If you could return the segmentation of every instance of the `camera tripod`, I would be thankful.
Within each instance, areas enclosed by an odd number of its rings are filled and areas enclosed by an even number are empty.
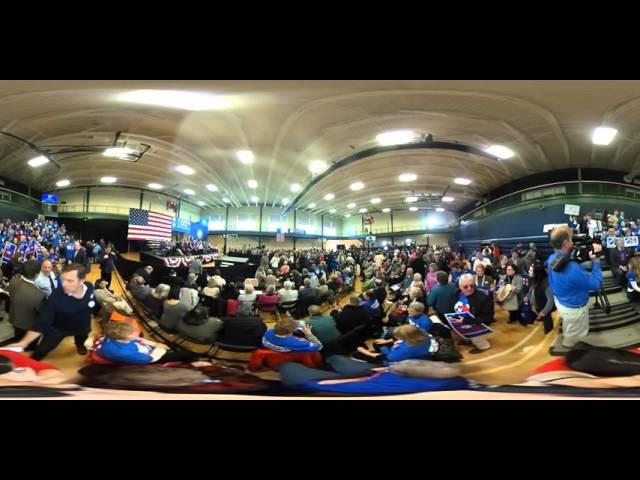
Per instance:
[[[602,308],[607,315],[611,312],[611,306],[606,292],[602,286],[599,291],[591,291],[589,296],[594,296],[595,300],[594,309]]]

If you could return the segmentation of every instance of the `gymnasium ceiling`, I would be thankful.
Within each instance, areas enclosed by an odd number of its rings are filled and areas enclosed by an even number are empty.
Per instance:
[[[181,194],[185,188],[194,190],[190,200],[209,206],[224,206],[223,197],[236,206],[257,204],[281,207],[285,198],[304,209],[314,202],[313,212],[357,213],[359,209],[407,209],[405,198],[414,192],[418,195],[447,193],[454,200],[443,204],[438,196],[427,202],[422,196],[415,206],[455,210],[506,182],[538,172],[571,167],[598,167],[627,171],[638,169],[640,144],[640,81],[420,81],[416,80],[280,81],[161,81],[153,80],[0,81],[0,130],[31,143],[0,134],[0,158],[3,175],[43,191],[60,190],[55,183],[66,178],[72,187],[100,185],[102,176],[117,177],[115,185],[149,189],[148,184],[160,184],[167,193]],[[432,134],[435,142],[459,143],[483,149],[496,144],[513,150],[512,158],[500,159],[453,150],[413,149],[379,153],[338,168],[307,189],[313,177],[308,165],[319,159],[329,166],[353,154],[379,145],[377,134],[400,130],[413,132],[417,137]],[[211,94],[194,102],[198,111],[138,102],[171,102],[175,91]],[[604,125],[618,129],[618,134],[608,146],[592,145],[592,128]],[[106,157],[103,152],[108,145],[146,152],[136,161]],[[26,162],[39,155],[33,146],[46,153],[51,161],[33,169]],[[254,163],[241,163],[235,152],[250,149]],[[400,182],[400,173],[415,173],[416,181]],[[174,170],[181,165],[191,167],[195,174],[185,175]],[[453,182],[459,177],[473,181],[467,187]],[[359,180],[365,187],[354,192],[349,186]],[[300,184],[300,192],[292,193],[291,184]],[[258,187],[249,189],[248,180],[256,180]],[[381,203],[371,204],[371,198],[379,198]],[[213,185],[218,191],[209,191],[205,186]],[[336,198],[324,200],[328,193]]]

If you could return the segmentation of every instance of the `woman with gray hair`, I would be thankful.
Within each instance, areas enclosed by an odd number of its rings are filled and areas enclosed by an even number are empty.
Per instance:
[[[169,285],[165,284],[158,284],[155,289],[150,292],[143,302],[144,305],[154,316],[159,318],[162,314],[164,301],[167,299],[170,289]]]
[[[280,300],[280,304],[285,303],[296,301],[298,298],[298,290],[293,289],[294,283],[288,280],[283,283],[283,287],[278,291],[278,295]]]

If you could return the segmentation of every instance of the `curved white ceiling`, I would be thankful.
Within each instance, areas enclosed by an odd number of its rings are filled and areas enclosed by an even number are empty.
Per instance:
[[[443,206],[454,209],[515,178],[547,170],[581,166],[631,170],[640,156],[640,95],[640,82],[634,81],[118,81],[0,81],[0,129],[24,138],[37,145],[109,145],[118,131],[129,144],[147,144],[152,147],[136,164],[95,154],[59,160],[60,170],[51,164],[33,169],[25,163],[36,154],[24,144],[0,135],[0,158],[4,175],[42,190],[56,190],[55,182],[66,177],[73,186],[97,185],[101,176],[117,176],[119,185],[146,188],[149,183],[159,183],[178,192],[187,187],[197,192],[193,199],[220,206],[225,195],[236,205],[247,205],[255,194],[263,205],[281,205],[283,198],[294,199],[290,184],[299,183],[304,189],[312,178],[307,165],[318,158],[330,164],[376,144],[375,136],[383,131],[409,129],[423,134],[432,133],[436,141],[458,142],[482,148],[492,144],[503,144],[517,153],[512,159],[498,161],[458,152],[439,150],[411,150],[379,154],[337,170],[305,193],[299,206],[304,207],[313,202],[320,213],[336,208],[336,215],[363,208],[406,208],[402,200],[411,192],[441,194],[448,185],[454,202]],[[191,111],[117,101],[118,95],[139,89],[165,89],[219,94],[229,108],[205,111]],[[604,123],[619,129],[619,135],[609,147],[591,145],[591,129]],[[234,156],[238,149],[250,149],[256,157],[253,164],[243,164]],[[405,171],[418,174],[416,182],[402,183],[396,177]],[[196,173],[188,177],[174,171],[177,165],[189,165]],[[453,184],[454,177],[468,177],[474,182],[467,187]],[[355,181],[364,182],[365,188],[355,192],[348,187]],[[258,181],[257,190],[246,186],[250,179]],[[216,184],[218,192],[207,191],[206,184]],[[335,200],[322,200],[327,193],[334,193]],[[369,202],[374,196],[382,200],[375,206]],[[345,205],[357,203],[355,210]]]

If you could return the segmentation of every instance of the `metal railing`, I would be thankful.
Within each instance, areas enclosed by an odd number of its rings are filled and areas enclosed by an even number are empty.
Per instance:
[[[34,210],[39,212],[42,211],[42,202],[34,198],[19,192],[14,191],[6,188],[0,187],[0,202],[4,203],[8,203],[20,206]]]
[[[58,207],[58,212],[77,213],[100,213],[129,216],[129,207],[121,207],[106,205],[89,205],[88,209],[85,209],[85,205],[81,204],[60,204]]]
[[[483,204],[459,217],[459,221],[481,218],[507,208],[512,208],[519,205],[561,198],[579,196],[583,197],[596,196],[617,197],[629,200],[640,200],[640,188],[634,185],[607,181],[564,181],[532,187],[508,194]],[[541,192],[537,196],[536,192]]]

